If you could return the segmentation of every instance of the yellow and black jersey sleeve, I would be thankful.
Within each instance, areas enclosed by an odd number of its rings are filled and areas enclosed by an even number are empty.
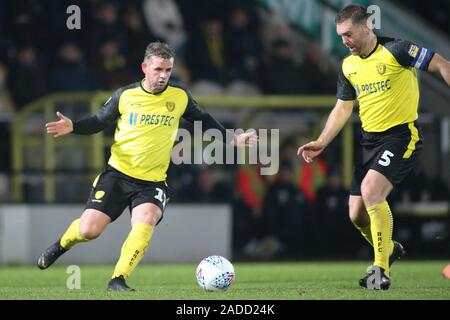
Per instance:
[[[87,118],[77,121],[73,121],[73,133],[78,134],[91,134],[99,132],[116,122],[120,115],[119,108],[119,104],[120,98],[123,92],[128,89],[139,87],[139,82],[137,82],[132,84],[122,87],[116,90],[112,96],[108,99],[97,114],[91,117]]]
[[[338,72],[337,88],[337,92],[336,96],[338,99],[347,101],[351,100],[355,100],[357,96],[355,91],[354,88],[349,81],[344,75],[341,67]]]
[[[208,113],[203,110],[193,98],[189,90],[188,90],[180,86],[178,87],[183,88],[188,96],[188,104],[185,112],[182,116],[182,118],[192,123],[195,121],[201,121],[203,130],[216,129],[220,131],[226,143],[231,142],[225,139],[233,137],[233,134],[227,134],[227,130],[215,119]]]
[[[430,49],[425,48],[417,45],[409,41],[399,39],[395,39],[386,37],[379,37],[379,43],[389,50],[396,59],[399,64],[405,67],[413,67],[422,70],[427,71],[429,64],[433,57],[435,53]]]

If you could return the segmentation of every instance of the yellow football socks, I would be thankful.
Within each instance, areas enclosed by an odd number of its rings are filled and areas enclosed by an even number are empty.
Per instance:
[[[360,227],[356,225],[355,225],[356,227],[360,232],[365,239],[369,242],[372,247],[373,245],[373,243],[371,229],[370,223],[368,226],[364,227]]]
[[[83,242],[89,241],[90,239],[85,238],[81,236],[80,231],[80,219],[75,219],[71,224],[65,233],[62,237],[60,241],[60,245],[65,249],[68,250],[78,243]]]
[[[114,271],[112,277],[113,278],[117,277],[121,275],[127,278],[132,272],[136,266],[140,261],[144,255],[149,245],[153,232],[153,226],[146,224],[141,223],[139,224],[134,224],[129,234],[122,247],[120,257],[117,263]]]
[[[393,249],[392,233],[393,229],[393,219],[391,211],[387,202],[385,201],[367,208],[368,213],[370,217],[371,224],[370,224],[372,236],[372,241],[374,249],[374,265],[381,267],[385,270],[386,275],[389,275],[389,256]]]

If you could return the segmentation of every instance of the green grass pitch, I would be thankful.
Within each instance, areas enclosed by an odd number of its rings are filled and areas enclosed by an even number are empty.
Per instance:
[[[30,266],[0,267],[0,299],[49,299],[53,300],[70,299],[86,300],[90,299],[185,300],[257,300],[262,299],[277,300],[356,299],[360,300],[379,299],[387,300],[394,299],[439,299],[450,300],[450,280],[441,277],[441,271],[448,261],[399,261],[394,264],[392,272],[392,287],[387,291],[371,291],[358,288],[358,279],[365,273],[367,262],[296,262],[274,263],[235,263],[236,282],[226,292],[204,292],[197,284],[195,278],[196,264],[143,264],[138,267],[127,283],[138,291],[126,293],[106,292],[106,285],[114,266],[99,266],[81,265],[81,288],[69,290],[65,285],[70,274],[66,273],[67,266],[55,265],[44,271]]]

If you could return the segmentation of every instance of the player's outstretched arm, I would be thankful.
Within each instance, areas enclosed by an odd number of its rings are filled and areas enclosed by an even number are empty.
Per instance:
[[[71,119],[66,117],[62,113],[58,112],[55,114],[59,117],[59,121],[54,122],[50,122],[46,124],[46,129],[48,134],[52,134],[55,138],[71,133],[73,130],[73,123]]]
[[[182,117],[186,120],[193,123],[195,121],[201,121],[203,126],[203,130],[214,129],[219,130],[222,134],[224,143],[229,143],[234,146],[239,147],[252,146],[256,144],[258,140],[255,130],[250,130],[244,133],[236,135],[230,135],[228,131],[213,117],[208,113],[203,110],[192,97],[189,91],[185,90],[188,96],[188,105],[185,112]]]
[[[330,114],[326,123],[325,127],[317,140],[308,143],[299,147],[297,154],[298,156],[302,156],[307,163],[311,163],[314,159],[316,157],[323,152],[326,147],[334,138],[338,134],[352,114],[353,104],[353,100],[342,100],[338,99],[336,104]]]
[[[237,135],[235,135],[233,141],[230,143],[234,146],[240,147],[247,146],[253,146],[256,144],[258,140],[258,135],[257,137],[255,130],[250,130],[252,131],[247,132]]]
[[[435,53],[432,59],[429,64],[428,71],[435,72],[440,74],[447,84],[449,87],[450,85],[450,61],[447,60],[440,55],[436,53]]]

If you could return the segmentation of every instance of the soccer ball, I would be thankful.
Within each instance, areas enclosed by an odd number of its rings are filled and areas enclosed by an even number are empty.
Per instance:
[[[209,291],[222,291],[226,290],[230,287],[233,282],[235,278],[235,274],[233,266],[226,258],[216,255],[212,255],[214,256],[209,256],[203,259],[199,264],[196,271],[196,278],[198,283],[204,290]]]

